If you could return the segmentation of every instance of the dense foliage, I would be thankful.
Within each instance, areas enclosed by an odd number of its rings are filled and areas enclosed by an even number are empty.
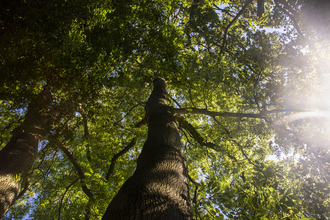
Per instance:
[[[65,114],[51,127],[51,137],[40,143],[38,155],[26,181],[27,190],[7,214],[5,219],[22,219],[24,215],[34,219],[100,219],[109,203],[126,179],[132,175],[136,161],[146,137],[146,127],[144,121],[144,105],[152,89],[152,81],[156,76],[167,79],[169,101],[177,115],[189,171],[192,206],[195,219],[326,219],[330,217],[330,147],[329,143],[330,129],[329,118],[330,105],[328,80],[330,45],[330,5],[326,1],[288,0],[264,0],[265,13],[261,17],[257,16],[257,1],[199,0],[190,1],[146,0],[109,1],[59,0],[37,1],[5,0],[0,2],[0,82],[1,142],[0,149],[4,147],[24,118],[29,102],[41,92],[44,85],[50,86],[53,99],[49,109],[63,109],[65,105],[75,109],[74,114]]]

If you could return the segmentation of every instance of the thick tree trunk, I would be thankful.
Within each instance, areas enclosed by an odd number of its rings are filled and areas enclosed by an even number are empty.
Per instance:
[[[179,131],[166,100],[166,88],[164,79],[156,79],[154,82],[154,88],[152,93],[146,104],[146,116],[148,127],[148,138],[138,159],[135,173],[124,184],[118,193],[109,205],[103,217],[103,220],[126,220],[131,219],[138,220],[142,219],[159,220],[163,219],[180,220],[192,219],[189,193],[187,164],[185,159],[181,152],[181,145]]]
[[[48,86],[45,86],[44,90],[38,96],[38,97],[29,104],[28,110],[22,125],[16,129],[15,134],[4,148],[0,152],[0,217],[2,219],[16,200],[20,192],[22,182],[23,182],[36,157],[38,149],[38,145],[40,141],[50,128],[50,120],[55,115],[46,113],[45,114],[45,109],[49,106],[51,99],[50,91]]]
[[[33,164],[37,153],[38,146],[39,140],[35,136],[30,133],[25,133],[14,136],[10,141],[0,152],[0,218],[3,218],[15,201],[20,192],[22,181],[24,180],[27,173]]]

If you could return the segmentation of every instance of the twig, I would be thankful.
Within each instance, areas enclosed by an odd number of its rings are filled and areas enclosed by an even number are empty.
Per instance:
[[[232,17],[233,17],[235,16],[231,14],[228,10],[224,9],[222,9],[217,5],[213,3],[212,6],[216,8],[214,9],[221,11],[221,12],[225,12],[227,14]]]

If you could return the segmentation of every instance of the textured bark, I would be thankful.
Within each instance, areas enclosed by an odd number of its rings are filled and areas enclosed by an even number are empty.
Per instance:
[[[5,214],[13,204],[20,192],[21,185],[28,171],[32,165],[36,155],[38,147],[38,139],[33,135],[29,133],[23,133],[12,138],[8,144],[4,148],[0,153],[0,218],[3,218]]]
[[[47,85],[44,89],[38,96],[38,97],[29,104],[28,110],[23,123],[15,130],[15,134],[4,148],[0,152],[0,218],[4,217],[5,214],[15,202],[20,192],[22,182],[26,179],[26,176],[29,170],[32,166],[36,156],[39,142],[47,133],[50,127],[50,119],[54,115],[46,114],[44,110],[51,101],[50,89]]]
[[[192,219],[189,192],[187,166],[186,161],[181,152],[181,145],[179,132],[173,115],[167,103],[166,96],[166,88],[164,79],[156,79],[154,82],[154,89],[146,104],[146,119],[148,126],[148,138],[138,159],[135,173],[125,183],[109,205],[102,219],[122,220],[131,219],[138,220],[142,219],[159,220],[163,219],[180,220]]]

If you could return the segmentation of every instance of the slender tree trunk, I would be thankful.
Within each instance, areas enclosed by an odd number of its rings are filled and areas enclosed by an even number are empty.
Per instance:
[[[192,219],[189,193],[187,164],[185,159],[181,152],[181,145],[179,131],[166,100],[166,87],[164,79],[156,79],[154,82],[154,89],[146,104],[146,116],[148,127],[148,138],[138,159],[135,173],[124,184],[118,193],[109,205],[103,217],[103,220],[111,219],[112,220],[126,220],[131,219],[138,220],[142,219],[159,220],[163,219],[180,220]]]
[[[45,135],[45,131],[49,131],[50,123],[50,116],[53,117],[53,115],[46,114],[44,109],[49,106],[51,97],[49,87],[45,87],[45,89],[40,93],[38,97],[29,104],[28,110],[22,125],[16,129],[15,134],[4,148],[0,152],[0,218],[4,217],[16,200],[20,192],[22,182],[23,182],[36,157],[40,140]]]

